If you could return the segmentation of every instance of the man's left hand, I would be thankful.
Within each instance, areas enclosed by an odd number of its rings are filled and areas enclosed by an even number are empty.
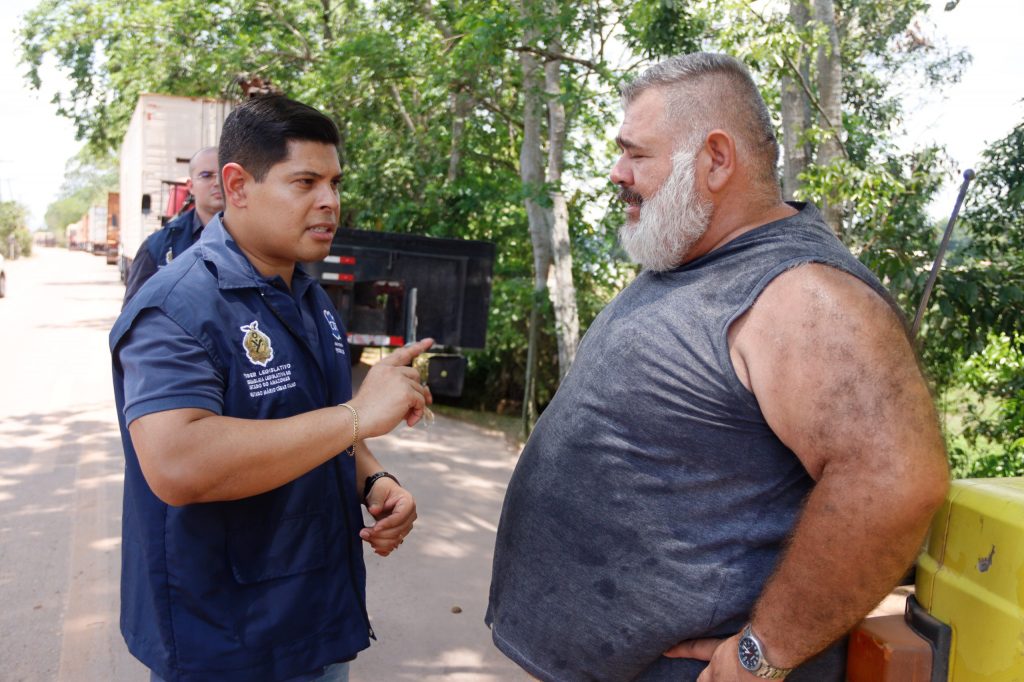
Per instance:
[[[391,479],[381,477],[372,488],[366,501],[367,509],[376,522],[372,527],[364,528],[360,533],[360,537],[371,545],[374,552],[381,556],[387,556],[399,546],[411,530],[417,517],[415,501],[410,493]]]
[[[697,679],[697,682],[744,682],[755,681],[759,679],[741,666],[738,656],[738,643],[741,636],[738,634],[728,639],[704,639],[686,640],[674,646],[664,653],[664,656],[672,658],[685,658],[709,661],[709,665]]]

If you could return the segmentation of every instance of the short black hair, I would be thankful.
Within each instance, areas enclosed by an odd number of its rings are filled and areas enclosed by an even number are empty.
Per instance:
[[[221,169],[228,163],[238,163],[258,182],[262,182],[272,166],[286,159],[288,155],[288,142],[293,141],[319,142],[337,147],[340,142],[339,130],[331,119],[316,109],[280,95],[261,95],[250,99],[231,112],[225,121],[218,148],[218,162]]]

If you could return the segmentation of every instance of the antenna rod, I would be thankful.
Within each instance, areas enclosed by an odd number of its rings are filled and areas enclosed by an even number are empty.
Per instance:
[[[968,169],[963,172],[964,180],[959,191],[953,211],[950,217],[928,279],[912,326],[911,337],[915,339],[919,331],[929,298],[942,265],[944,257],[960,208],[965,197],[969,184],[975,177],[975,173],[972,169]]]

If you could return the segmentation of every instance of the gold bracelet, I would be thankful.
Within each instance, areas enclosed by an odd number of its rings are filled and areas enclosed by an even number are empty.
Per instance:
[[[357,409],[349,403],[344,403],[339,406],[347,408],[351,412],[353,421],[353,438],[351,446],[347,449],[348,455],[354,457],[355,451],[355,447],[359,437],[359,417]]]

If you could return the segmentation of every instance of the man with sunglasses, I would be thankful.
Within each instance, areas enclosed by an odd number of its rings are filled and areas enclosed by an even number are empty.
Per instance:
[[[217,175],[217,147],[207,147],[196,152],[189,162],[189,177],[185,185],[194,199],[194,206],[145,239],[141,245],[132,263],[128,276],[124,301],[125,305],[155,272],[179,255],[198,240],[205,225],[225,207]]]

